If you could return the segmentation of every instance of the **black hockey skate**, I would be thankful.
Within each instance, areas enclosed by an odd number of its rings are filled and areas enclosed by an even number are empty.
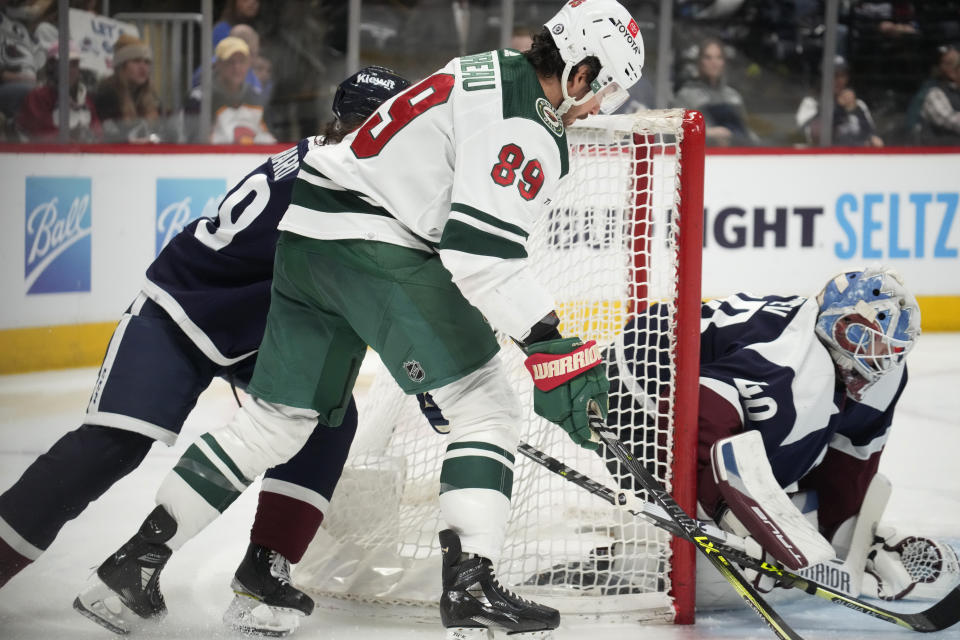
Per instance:
[[[73,606],[81,614],[117,634],[127,634],[145,621],[159,621],[166,613],[166,606],[159,588],[159,578],[161,571],[172,554],[165,542],[171,539],[176,531],[176,522],[163,507],[158,506],[146,519],[137,534],[98,567],[88,586],[74,601]]]
[[[224,623],[238,632],[274,637],[284,637],[298,628],[300,618],[311,614],[314,608],[313,600],[290,583],[290,563],[283,555],[265,547],[251,543],[231,583],[235,596],[223,617]]]
[[[558,628],[560,616],[557,610],[523,599],[505,588],[496,580],[491,561],[487,558],[462,553],[459,537],[450,529],[439,532],[439,538],[443,555],[442,568],[443,591],[440,601],[440,611],[442,623],[448,629],[447,640],[460,640],[470,638],[492,638],[494,629],[504,631],[508,634],[531,634],[535,637],[546,638],[552,630]]]

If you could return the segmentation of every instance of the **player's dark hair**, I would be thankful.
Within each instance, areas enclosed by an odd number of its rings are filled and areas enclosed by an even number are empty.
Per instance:
[[[339,143],[351,130],[351,129],[344,127],[341,121],[337,119],[334,119],[327,122],[323,127],[321,133],[323,137],[323,144],[327,145]]]
[[[362,125],[366,118],[358,118],[360,119],[346,120],[334,119],[327,122],[322,128],[321,133],[323,137],[323,144],[337,144],[347,135]]]
[[[532,65],[538,74],[544,77],[551,77],[562,78],[565,63],[548,29],[544,26],[540,31],[534,34],[531,48],[522,53]],[[590,83],[598,76],[601,66],[599,59],[594,56],[589,56],[575,66],[571,73],[571,77],[578,71],[580,67],[586,65],[589,71],[587,79]]]

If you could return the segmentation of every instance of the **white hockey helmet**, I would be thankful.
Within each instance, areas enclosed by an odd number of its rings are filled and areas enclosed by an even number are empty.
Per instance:
[[[628,89],[640,79],[644,60],[644,45],[637,23],[623,6],[615,0],[569,0],[554,17],[545,23],[565,63],[561,84],[564,99],[557,111],[560,116],[571,107],[582,104],[597,95],[602,113],[612,113],[628,99]],[[577,101],[567,94],[567,83],[573,67],[589,56],[597,56],[602,67],[591,87],[592,91]]]
[[[913,347],[920,332],[920,309],[914,296],[905,288],[901,276],[894,270],[871,266],[863,270],[841,273],[829,281],[817,297],[820,308],[815,330],[842,372],[849,391],[856,397],[886,373],[900,365]],[[853,384],[858,378],[862,384]]]

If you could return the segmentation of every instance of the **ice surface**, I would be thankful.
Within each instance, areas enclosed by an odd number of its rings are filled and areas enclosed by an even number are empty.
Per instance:
[[[173,448],[156,445],[142,465],[66,526],[48,551],[0,590],[0,640],[104,639],[115,636],[74,613],[70,604],[96,565],[130,536],[153,506],[153,495],[164,474],[191,441],[201,433],[220,424],[232,411],[235,403],[226,384],[217,381],[203,396],[186,423],[183,436]],[[884,520],[902,530],[942,537],[960,547],[960,334],[926,334],[910,357],[910,376],[881,465],[895,487]],[[228,582],[245,549],[257,497],[251,489],[204,533],[173,555],[161,581],[170,612],[164,623],[136,634],[144,639],[204,638],[242,638],[223,627],[219,619],[232,596]],[[5,490],[34,458],[48,448],[63,433],[79,425],[97,370],[76,370],[0,377],[0,490]],[[554,635],[555,639],[651,640],[766,639],[774,637],[751,611],[741,610],[701,614],[693,627],[566,625]],[[779,613],[805,638],[824,640],[879,640],[914,637],[912,632],[835,606],[816,597],[778,606]],[[331,640],[444,638],[442,628],[316,612],[294,637]],[[929,637],[939,640],[960,638],[960,626]],[[919,602],[888,607],[916,610],[927,606]]]

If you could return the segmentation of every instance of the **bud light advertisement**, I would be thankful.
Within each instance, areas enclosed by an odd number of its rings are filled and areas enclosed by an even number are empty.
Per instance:
[[[227,183],[225,178],[157,178],[156,199],[155,255],[158,255],[166,244],[189,223],[200,217],[215,217],[218,203],[226,191]]]
[[[91,179],[74,177],[26,177],[25,214],[25,286],[27,294],[74,292],[89,292],[91,288],[91,242],[92,226]]]

